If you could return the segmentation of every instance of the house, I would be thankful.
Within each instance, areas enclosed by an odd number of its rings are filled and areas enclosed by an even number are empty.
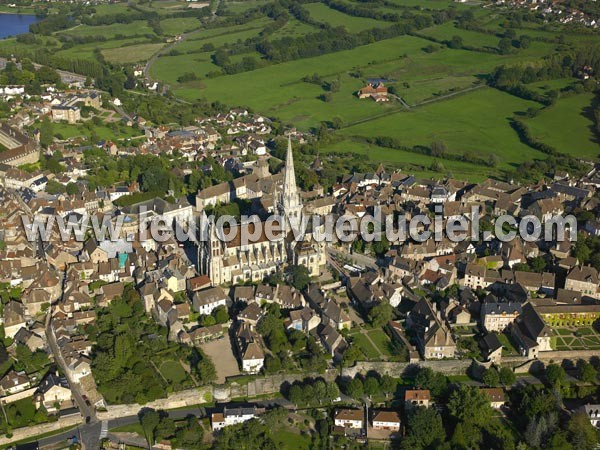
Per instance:
[[[22,328],[26,326],[25,315],[25,309],[23,304],[14,300],[10,300],[4,307],[3,315],[4,319],[4,328],[5,336],[9,338],[14,338],[17,332]]]
[[[383,82],[379,82],[377,83],[369,83],[365,86],[359,90],[357,94],[360,99],[370,98],[377,102],[389,101],[388,94],[388,88],[384,86]]]
[[[262,349],[260,338],[256,332],[253,326],[247,323],[240,322],[236,334],[236,342],[239,356],[241,363],[242,371],[247,373],[256,374],[263,368],[265,355]]]
[[[502,332],[511,324],[512,324],[521,313],[522,309],[521,303],[513,302],[488,302],[481,305],[481,324],[484,329],[489,332]]]
[[[588,266],[575,266],[567,275],[565,281],[565,289],[579,292],[586,295],[596,298],[600,298],[598,291],[599,276],[597,271],[594,267]]]
[[[398,412],[394,411],[374,411],[374,413],[372,421],[372,425],[375,430],[382,430],[386,431],[399,432],[401,423],[400,416]]]
[[[52,107],[51,112],[52,121],[57,122],[64,121],[70,124],[74,124],[81,120],[81,111],[79,107],[73,106],[69,106],[57,105]]]
[[[551,341],[552,331],[537,312],[531,303],[528,303],[523,306],[522,312],[511,327],[511,334],[517,342],[522,355],[531,358],[537,358],[539,351],[551,351]]]
[[[480,392],[484,393],[489,399],[492,408],[497,409],[501,408],[505,403],[505,395],[503,389],[499,388],[480,388]]]
[[[34,397],[39,409],[42,405],[48,412],[53,412],[65,405],[71,407],[72,393],[67,378],[59,376],[58,373],[50,371],[44,378],[39,385]]]
[[[415,406],[429,407],[431,402],[431,395],[429,389],[409,389],[405,391],[404,401],[406,409]]]
[[[324,347],[332,358],[337,359],[341,358],[341,355],[347,347],[347,343],[343,337],[334,327],[328,324],[320,328],[318,334]]]
[[[20,328],[18,332],[15,334],[14,341],[18,344],[24,345],[28,347],[30,351],[35,352],[36,350],[43,349],[45,345],[45,339],[33,332],[24,328]]]
[[[294,310],[290,311],[290,316],[289,321],[286,325],[288,330],[293,329],[307,333],[307,334],[314,329],[320,324],[321,320],[320,318],[314,310],[307,306],[300,310]]]
[[[334,425],[338,427],[356,429],[364,429],[364,411],[361,409],[345,409],[337,409],[334,414]]]
[[[4,396],[18,393],[23,391],[29,388],[31,384],[29,377],[23,371],[19,372],[15,372],[14,370],[10,370],[0,381],[0,395]]]
[[[413,330],[417,341],[417,346],[421,355],[425,359],[432,359],[453,358],[457,350],[456,344],[451,331],[442,319],[439,311],[435,311],[427,299],[422,298],[413,308],[408,314],[406,322],[408,327]]]
[[[255,407],[249,407],[229,408],[225,407],[222,413],[213,413],[211,417],[212,430],[217,431],[222,429],[227,426],[239,424],[258,417],[257,412]]]
[[[589,418],[591,425],[595,427],[596,429],[600,428],[600,404],[586,404],[579,409],[584,412]]]
[[[483,266],[471,263],[468,263],[465,271],[465,275],[463,285],[472,289],[479,289],[487,287],[488,283],[487,284],[485,280],[486,276],[486,268]]]
[[[256,303],[251,303],[238,314],[237,318],[241,321],[249,324],[252,326],[256,326],[259,320],[263,317],[265,313],[260,306]]]
[[[227,306],[227,296],[223,290],[219,287],[213,287],[195,292],[192,299],[193,310],[201,314],[208,315],[216,308],[220,306]]]
[[[479,341],[479,345],[481,349],[483,357],[488,361],[494,363],[500,363],[502,356],[502,345],[498,337],[497,333],[492,332],[487,334]]]

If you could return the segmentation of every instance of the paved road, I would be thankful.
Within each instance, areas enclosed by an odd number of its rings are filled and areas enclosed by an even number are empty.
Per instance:
[[[357,253],[350,254],[346,251],[331,248],[327,250],[331,255],[341,256],[350,260],[354,263],[366,268],[370,268],[377,269],[378,267],[376,259],[368,256]]]
[[[78,438],[85,446],[85,450],[96,450],[100,448],[99,439],[103,425],[102,421],[98,421],[85,425],[81,425],[76,428],[65,431],[55,435],[39,439],[38,442],[41,447],[55,445],[66,441],[74,436]],[[199,407],[191,407],[187,408],[168,411],[169,418],[178,419],[183,419],[189,415],[193,415],[199,418],[206,417],[208,413],[206,409]],[[104,425],[105,429],[109,430],[124,426],[138,423],[139,419],[137,415],[133,415],[107,421]],[[32,437],[33,442],[36,437]]]

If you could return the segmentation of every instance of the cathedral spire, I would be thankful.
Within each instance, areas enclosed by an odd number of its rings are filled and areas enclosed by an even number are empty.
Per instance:
[[[283,189],[284,199],[284,206],[286,201],[290,202],[290,197],[297,195],[297,191],[293,158],[293,155],[291,141],[291,136],[288,136],[288,145],[286,159],[284,179]]]
[[[302,205],[299,193],[297,188],[295,174],[292,148],[291,141],[291,136],[288,136],[288,143],[282,192],[281,199],[281,207],[283,215],[286,216],[291,226],[296,228],[301,219],[302,211]]]

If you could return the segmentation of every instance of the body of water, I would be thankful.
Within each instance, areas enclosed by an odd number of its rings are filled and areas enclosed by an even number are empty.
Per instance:
[[[29,25],[40,20],[34,15],[14,14],[0,13],[0,39],[28,32],[29,30]]]

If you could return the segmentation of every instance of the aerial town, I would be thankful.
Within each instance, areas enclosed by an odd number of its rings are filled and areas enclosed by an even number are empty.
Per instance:
[[[595,449],[600,447],[600,47],[559,61],[550,55],[542,64],[561,64],[560,74],[553,80],[548,75],[533,88],[525,69],[498,67],[485,83],[435,92],[431,98],[410,101],[420,81],[401,82],[391,77],[358,75],[351,71],[331,80],[317,73],[289,82],[312,90],[318,108],[340,107],[330,120],[310,127],[310,113],[293,112],[292,120],[283,97],[279,109],[177,96],[200,80],[191,72],[170,83],[151,77],[142,60],[108,64],[99,46],[93,52],[99,63],[79,59],[69,67],[37,53],[19,53],[17,44],[35,45],[71,28],[53,23],[61,14],[50,14],[11,41],[11,56],[4,52],[0,39],[0,449]],[[543,106],[514,113],[507,130],[515,134],[511,150],[455,153],[451,133],[422,146],[402,137],[360,135],[360,129],[381,125],[381,117],[398,113],[409,120],[421,111],[462,101],[474,95],[505,95]],[[592,137],[582,153],[563,151],[561,140],[541,142],[534,126],[578,95],[591,99],[586,115]],[[498,2],[493,7],[502,15],[527,9],[550,33],[550,25],[572,27],[591,40],[598,21],[595,8],[578,9],[577,2]],[[208,30],[240,25],[236,11],[245,1],[183,9],[175,19],[150,15],[143,2],[133,2],[132,14],[160,36],[170,20],[199,20]],[[281,20],[277,8],[289,9],[294,21],[307,27],[322,6],[356,20],[377,20],[351,1],[256,7],[256,17]],[[234,70],[218,58],[233,58],[249,43],[241,39],[217,49],[204,44],[202,52],[214,52],[211,65],[224,68],[221,74],[208,73],[203,82],[256,72],[287,63]],[[179,48],[194,41],[181,31],[148,57],[148,65],[178,56]],[[420,53],[480,52],[462,41],[480,28],[455,28],[469,33],[433,49],[437,36]],[[74,27],[112,27],[98,12]],[[58,37],[69,44],[55,55],[90,41]],[[573,84],[551,92],[539,83]],[[577,124],[560,132],[575,138]],[[523,51],[518,45],[499,56]],[[98,10],[126,4],[95,5]],[[510,77],[522,77],[513,86],[506,81]],[[531,156],[517,156],[525,145]]]

